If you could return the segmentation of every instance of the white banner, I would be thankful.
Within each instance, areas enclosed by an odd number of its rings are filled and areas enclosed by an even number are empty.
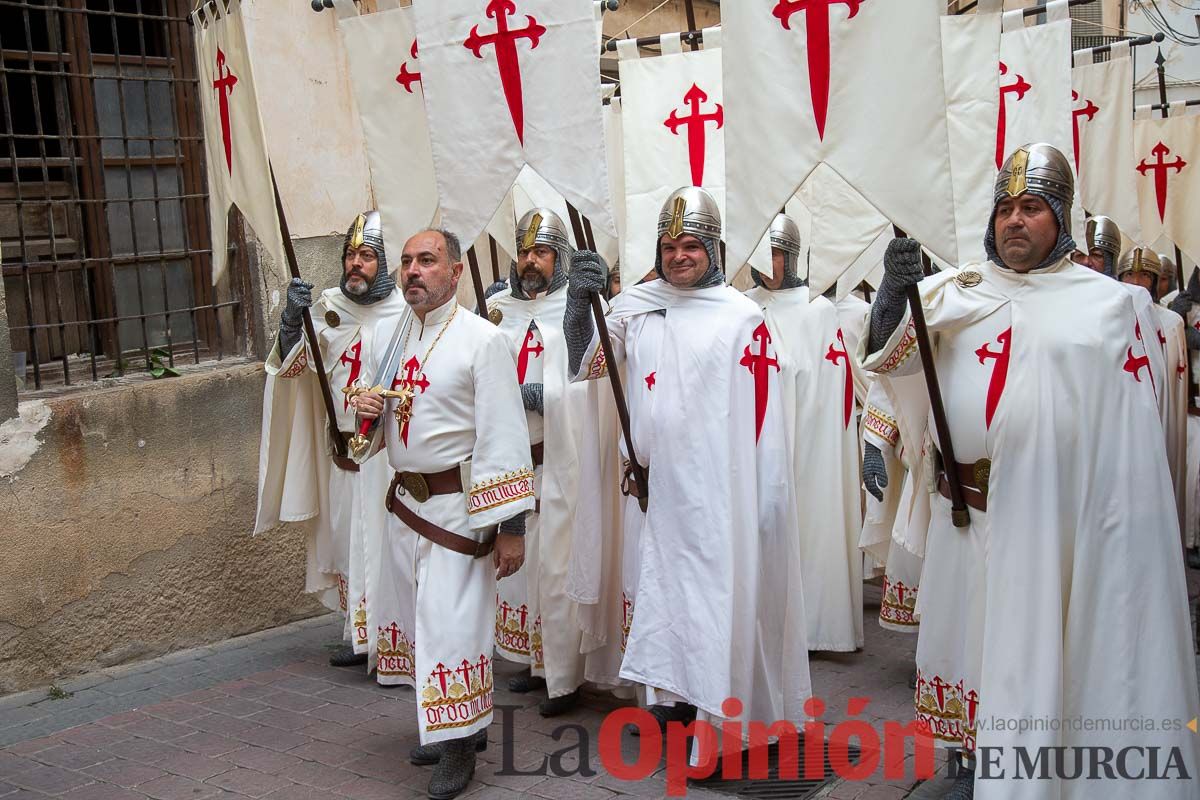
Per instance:
[[[1134,172],[1140,209],[1142,243],[1152,246],[1162,236],[1176,244],[1192,261],[1200,262],[1200,228],[1195,221],[1195,210],[1200,207],[1200,116],[1172,116],[1167,119],[1138,120],[1134,124]]]
[[[1113,43],[1110,61],[1092,64],[1090,51],[1078,54],[1072,74],[1073,92],[1072,127],[1081,201],[1086,212],[1111,217],[1124,234],[1135,241],[1140,240],[1140,221],[1134,169],[1132,71],[1129,44]]]
[[[635,48],[621,47],[620,75],[625,184],[624,241],[621,261],[623,286],[632,286],[653,268],[657,249],[657,221],[663,204],[673,191],[687,185],[701,186],[713,196],[724,220],[725,210],[725,138],[720,48],[711,47],[711,37],[706,37],[705,50],[681,52],[677,35],[666,39],[662,56],[639,58]]]
[[[386,242],[393,255],[393,267],[399,267],[399,250],[410,236],[431,225],[437,212],[438,196],[423,97],[421,66],[411,8],[398,8],[344,19],[339,22],[362,126],[377,208],[380,214]]]
[[[782,1],[723,3],[728,257],[734,265],[747,259],[780,208],[793,196],[818,163],[825,162],[885,216],[951,262],[957,258],[939,19],[945,7],[941,0],[807,2]]]
[[[206,3],[193,14],[193,31],[204,127],[204,137],[211,229],[213,284],[217,283],[225,272],[228,253],[227,214],[235,204],[273,261],[283,270],[286,266],[271,180],[270,167],[247,47],[240,0],[230,0],[226,11],[216,3]]]
[[[616,235],[611,217],[598,60],[595,45],[595,10],[592,0],[422,0],[413,6],[421,56],[423,85],[444,225],[471,242],[491,219],[526,162],[600,229]]]

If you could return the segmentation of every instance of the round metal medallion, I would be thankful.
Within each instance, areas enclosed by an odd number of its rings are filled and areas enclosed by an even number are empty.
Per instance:
[[[324,316],[325,321],[328,326],[335,328],[339,326],[341,321],[339,315],[334,310],[327,310]]]
[[[495,325],[499,325],[503,319],[503,313],[501,309],[498,308],[494,308],[489,311],[488,316],[489,320]]]
[[[954,280],[963,288],[970,288],[979,285],[982,281],[982,275],[978,272],[971,270],[966,270],[959,273]]]
[[[401,485],[407,493],[413,497],[417,502],[422,503],[429,499],[430,495],[430,491],[424,476],[419,473],[407,472],[401,473]]]

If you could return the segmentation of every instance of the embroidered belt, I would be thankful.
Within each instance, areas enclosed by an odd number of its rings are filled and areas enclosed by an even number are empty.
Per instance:
[[[970,507],[986,513],[987,509],[988,487],[991,463],[989,459],[985,458],[971,464],[955,463],[955,469],[962,487],[964,502]],[[944,498],[951,499],[949,482],[939,454],[938,459],[939,466],[937,484],[938,491]]]
[[[477,541],[442,528],[422,518],[396,499],[397,488],[403,489],[418,502],[423,502],[435,494],[450,494],[462,492],[460,473],[457,467],[437,473],[428,474],[405,472],[395,474],[385,499],[386,509],[419,535],[446,549],[478,559],[491,553],[495,543],[495,531],[484,541]],[[423,499],[411,488],[424,486],[426,493]],[[416,479],[421,479],[424,483],[418,483]]]

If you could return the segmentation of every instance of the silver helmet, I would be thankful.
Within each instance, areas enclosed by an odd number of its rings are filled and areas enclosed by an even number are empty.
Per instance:
[[[357,248],[365,244],[375,250],[378,258],[380,274],[386,273],[387,269],[384,238],[380,214],[375,210],[370,210],[357,215],[347,232],[344,240],[343,253],[343,259],[348,250]]]
[[[677,190],[668,197],[660,213],[657,232],[659,237],[666,233],[675,239],[684,234],[690,234],[702,239],[720,240],[722,232],[722,223],[717,203],[709,193],[700,187],[688,186]]]
[[[1064,205],[1064,219],[1069,220],[1074,191],[1074,178],[1069,161],[1057,148],[1045,143],[1025,144],[1010,155],[999,172],[994,189],[994,206],[1006,197],[1017,197],[1028,192],[1053,197]]]
[[[1162,264],[1158,255],[1148,248],[1135,247],[1121,256],[1117,269],[1117,278],[1129,273],[1146,272],[1151,274],[1156,278],[1162,274]]]
[[[769,230],[770,245],[774,248],[778,248],[790,254],[798,257],[802,251],[799,229],[795,221],[788,215],[781,213],[774,218]]]
[[[1162,272],[1163,276],[1170,276],[1173,282],[1177,274],[1177,266],[1172,256],[1164,253],[1157,253],[1161,264]]]
[[[537,244],[546,245],[556,250],[565,250],[569,252],[573,249],[565,226],[561,218],[553,211],[547,208],[540,207],[532,209],[522,216],[516,227],[516,243],[518,250],[529,250]],[[564,268],[570,265],[563,264]]]
[[[1086,226],[1087,242],[1089,250],[1096,248],[1111,254],[1113,258],[1119,257],[1122,243],[1122,235],[1116,223],[1110,218],[1106,216],[1094,216],[1088,220]]]

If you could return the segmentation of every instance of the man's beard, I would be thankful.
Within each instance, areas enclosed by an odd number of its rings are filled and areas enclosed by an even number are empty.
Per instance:
[[[346,293],[356,297],[362,297],[371,291],[371,284],[362,273],[357,270],[352,270],[346,277],[343,283]]]
[[[419,301],[420,304],[430,308],[435,308],[444,304],[454,292],[454,287],[448,279],[445,283],[431,284],[424,281],[410,281],[405,287],[406,301],[408,291],[412,288],[420,288],[425,290],[425,297],[423,301]],[[415,305],[410,300],[409,305]]]
[[[549,282],[543,274],[535,267],[528,267],[520,274],[520,285],[522,291],[528,298],[547,290],[549,286]]]

